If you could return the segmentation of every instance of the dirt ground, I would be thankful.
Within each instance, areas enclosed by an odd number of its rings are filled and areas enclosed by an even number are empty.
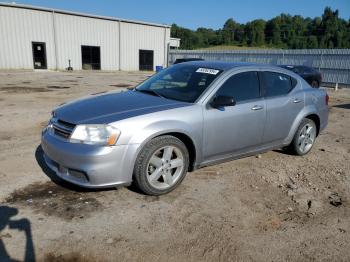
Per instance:
[[[201,169],[189,174],[179,188],[167,195],[159,197],[149,197],[136,192],[131,188],[89,191],[51,181],[52,173],[43,165],[40,147],[40,131],[49,119],[52,108],[66,101],[79,97],[110,90],[132,86],[146,78],[148,73],[133,73],[75,72],[71,73],[43,72],[0,72],[0,261],[7,261],[7,255],[16,260],[61,261],[271,261],[350,261],[350,90],[328,90],[331,98],[329,126],[319,137],[311,153],[304,157],[296,157],[277,150],[211,167]]]

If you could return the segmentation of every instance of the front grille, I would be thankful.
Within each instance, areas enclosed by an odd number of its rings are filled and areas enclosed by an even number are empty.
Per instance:
[[[64,126],[68,128],[74,129],[76,125],[74,124],[69,123],[65,121],[58,119],[57,121],[59,124]]]
[[[69,139],[69,138],[73,131],[75,127],[75,125],[61,120],[57,120],[51,125],[53,126],[54,134],[65,139]]]

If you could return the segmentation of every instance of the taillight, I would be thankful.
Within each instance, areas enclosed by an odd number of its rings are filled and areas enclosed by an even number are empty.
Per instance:
[[[328,107],[329,101],[329,96],[327,93],[325,97],[325,102]]]

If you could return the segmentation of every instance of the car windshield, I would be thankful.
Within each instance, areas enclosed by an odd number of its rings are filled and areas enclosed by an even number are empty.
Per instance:
[[[169,68],[158,73],[135,88],[136,91],[143,92],[164,97],[169,99],[192,103],[196,101],[198,98],[217,77],[221,74],[222,70],[201,66],[189,64],[180,64]]]

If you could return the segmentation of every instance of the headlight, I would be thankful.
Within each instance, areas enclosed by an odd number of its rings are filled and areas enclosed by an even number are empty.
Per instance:
[[[44,127],[42,131],[42,135],[46,132],[52,132],[53,122],[56,120],[52,118],[48,121],[48,122],[46,126]]]
[[[106,145],[110,146],[115,145],[120,135],[120,131],[113,126],[105,125],[77,125],[74,130],[70,138],[70,142],[77,143],[81,143],[99,145]]]

